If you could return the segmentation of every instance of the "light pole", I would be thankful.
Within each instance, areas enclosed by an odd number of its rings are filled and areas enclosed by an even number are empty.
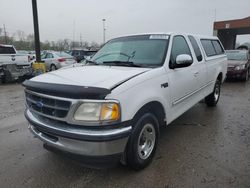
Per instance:
[[[105,23],[106,19],[102,19],[103,23],[103,45],[105,42],[105,31],[106,33]]]
[[[36,0],[32,0],[33,17],[34,31],[35,44],[36,60],[37,62],[41,62],[40,46],[39,30],[38,19],[37,7],[37,3]]]

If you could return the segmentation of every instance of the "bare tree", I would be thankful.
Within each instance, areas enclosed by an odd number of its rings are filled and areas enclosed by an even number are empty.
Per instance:
[[[97,43],[98,42],[92,41],[90,45],[91,48],[96,49],[100,47],[101,46]]]

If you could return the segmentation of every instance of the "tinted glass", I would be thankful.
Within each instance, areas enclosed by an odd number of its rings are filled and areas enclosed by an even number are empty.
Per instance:
[[[206,54],[208,57],[211,56],[216,55],[216,52],[211,40],[203,39],[202,38],[201,42]]]
[[[173,38],[172,51],[171,49],[170,64],[171,64],[175,63],[177,56],[182,54],[186,54],[191,56],[192,57],[189,47],[184,37],[182,36],[176,36]]]
[[[0,54],[15,54],[15,51],[13,47],[8,47],[0,46]]]
[[[140,35],[138,36],[133,36],[117,38],[112,40],[106,44],[95,54],[91,60],[96,62],[99,64],[103,64],[103,62],[132,62],[137,65],[144,67],[149,67],[147,66],[153,67],[162,65],[165,59],[166,50],[167,48],[169,35]]]
[[[220,55],[218,54],[223,54],[224,52],[224,51],[219,42],[220,41],[214,40],[213,39],[212,43],[214,47],[217,54]]]
[[[189,39],[191,43],[195,53],[196,57],[199,62],[202,61],[203,58],[202,55],[201,51],[194,37],[192,36],[188,36]]]

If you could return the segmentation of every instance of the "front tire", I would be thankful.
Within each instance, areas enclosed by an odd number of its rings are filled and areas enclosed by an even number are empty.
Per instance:
[[[214,89],[212,93],[206,97],[205,98],[205,102],[207,105],[208,106],[216,106],[219,100],[220,96],[221,81],[218,79],[217,79],[215,84]]]
[[[157,119],[154,115],[150,113],[147,113],[143,115],[136,121],[136,124],[130,137],[127,145],[126,152],[127,160],[126,160],[129,167],[133,169],[138,170],[142,169],[148,166],[152,160],[153,157],[155,153],[157,144],[158,142],[159,128],[159,124]]]
[[[249,69],[247,69],[246,74],[243,76],[242,81],[246,82],[247,80],[248,82],[249,76]]]

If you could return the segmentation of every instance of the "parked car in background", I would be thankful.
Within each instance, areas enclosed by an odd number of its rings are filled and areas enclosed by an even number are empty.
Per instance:
[[[18,54],[14,46],[12,45],[1,45],[0,43],[0,81],[2,82],[6,82],[16,80],[24,76],[33,74],[32,73],[32,71],[31,62],[28,55],[26,54]]]
[[[78,63],[83,60],[86,59],[88,59],[92,57],[97,51],[98,50],[89,50],[85,49],[87,50],[77,49],[73,49],[75,50],[72,50],[68,52],[71,56],[75,57],[75,58]]]
[[[41,55],[41,60],[45,62],[46,70],[47,71],[53,71],[61,68],[67,66],[71,65],[75,63],[76,63],[75,58],[70,55],[64,52],[50,51],[44,51]]]
[[[34,60],[36,56],[35,57],[35,52],[33,51],[22,50],[18,50],[17,53],[17,54],[22,55],[27,55],[30,61]]]
[[[136,35],[117,38],[109,41],[83,66],[68,68],[38,76],[24,82],[27,106],[25,115],[29,123],[29,129],[38,138],[44,142],[45,146],[73,154],[82,155],[86,163],[91,162],[108,164],[120,161],[137,170],[145,168],[151,161],[155,153],[162,128],[169,124],[204,98],[207,106],[216,106],[220,97],[220,88],[226,76],[227,69],[226,56],[222,45],[217,37],[189,35],[177,33],[152,34]]]
[[[250,58],[249,51],[247,50],[227,50],[226,52],[228,60],[228,64],[227,77],[230,78],[237,78],[243,80],[241,81],[246,81],[249,79],[250,69]]]

